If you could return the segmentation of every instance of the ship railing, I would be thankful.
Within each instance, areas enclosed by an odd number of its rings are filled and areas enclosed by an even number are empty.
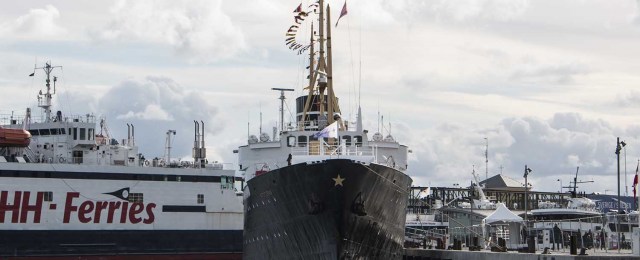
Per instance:
[[[291,131],[296,130],[321,130],[321,129],[317,120],[312,120],[310,121],[298,121],[294,123],[291,123],[287,124],[287,130]],[[350,121],[344,120],[343,119],[343,123],[345,128],[344,130],[347,131],[350,129],[356,129],[358,123]],[[342,129],[339,130],[342,131]]]
[[[340,156],[375,156],[376,149],[370,147],[354,146],[356,145],[348,146],[345,144],[330,144],[321,139],[320,140],[314,141],[309,142],[308,145],[301,147],[291,147],[291,154],[295,156],[308,156],[317,155]]]

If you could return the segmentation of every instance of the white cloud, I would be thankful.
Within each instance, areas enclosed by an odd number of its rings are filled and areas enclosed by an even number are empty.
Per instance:
[[[440,1],[431,2],[430,8],[438,18],[451,19],[459,22],[473,20],[484,20],[507,21],[518,17],[524,13],[529,4],[527,0],[477,0],[455,1],[440,0]]]
[[[111,10],[113,17],[108,25],[92,32],[94,38],[98,40],[117,41],[148,42],[171,45],[177,53],[184,56],[192,63],[208,63],[233,57],[247,48],[241,29],[234,25],[231,19],[221,8],[222,1],[218,0],[182,1],[132,1],[120,0]]]
[[[554,178],[562,178],[568,182],[567,174],[575,171],[576,166],[580,166],[580,180],[592,179],[601,183],[596,187],[608,187],[615,184],[611,177],[615,172],[615,148],[616,136],[626,136],[623,140],[630,144],[639,143],[637,126],[620,131],[601,119],[584,118],[580,113],[558,113],[548,119],[529,117],[518,117],[506,118],[496,125],[488,128],[466,124],[445,124],[429,129],[409,130],[409,135],[397,139],[406,141],[414,153],[415,160],[410,161],[409,172],[416,180],[416,185],[445,185],[450,186],[455,179],[460,183],[467,183],[473,178],[470,174],[473,164],[484,177],[485,160],[484,155],[485,144],[484,137],[489,137],[489,177],[500,173],[500,166],[504,167],[504,174],[518,180],[526,163],[536,173],[530,177],[530,181]],[[640,157],[640,151],[633,150],[629,144],[628,158]],[[554,190],[541,182],[534,189],[541,190]],[[630,159],[628,169],[634,163]],[[594,187],[583,187],[589,191]]]
[[[204,121],[206,126],[205,130],[208,135],[215,135],[219,133],[225,128],[225,124],[213,123],[219,121],[217,108],[209,103],[201,94],[187,89],[171,79],[164,77],[153,77],[149,76],[142,80],[127,80],[108,90],[97,102],[98,113],[106,116],[113,133],[119,136],[126,136],[126,128],[122,126],[129,122],[136,126],[136,137],[137,143],[141,148],[141,152],[148,156],[161,156],[164,148],[164,135],[168,129],[176,130],[175,143],[173,152],[176,156],[189,155],[192,142],[193,130],[194,125],[193,120]]]
[[[154,120],[167,121],[171,121],[174,119],[167,112],[162,109],[162,107],[157,104],[149,104],[145,107],[144,111],[138,112],[129,111],[125,114],[116,116],[116,118],[122,120],[131,119]]]
[[[58,38],[66,33],[68,31],[57,23],[60,17],[60,13],[57,8],[52,5],[48,5],[43,8],[30,9],[28,13],[19,17],[12,21],[0,23],[0,35],[11,36],[15,36],[19,38],[24,38],[42,40],[49,40]],[[51,36],[55,36],[57,38],[51,38]]]
[[[636,5],[635,14],[632,19],[632,23],[636,25],[640,25],[640,0],[636,0]]]

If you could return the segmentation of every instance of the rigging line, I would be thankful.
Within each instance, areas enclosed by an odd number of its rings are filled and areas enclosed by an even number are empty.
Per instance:
[[[293,120],[293,115],[289,106],[288,102],[284,102],[286,108],[289,113],[289,122],[292,122]],[[283,120],[284,122],[284,119]]]

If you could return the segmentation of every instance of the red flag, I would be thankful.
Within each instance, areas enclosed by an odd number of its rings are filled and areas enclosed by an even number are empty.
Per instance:
[[[301,4],[292,12],[297,13],[302,12],[301,5]]]
[[[639,159],[638,164],[636,170],[636,172],[633,183],[634,202],[634,209],[635,207],[637,202],[636,197],[637,188],[639,180],[638,172],[639,172],[640,165],[640,161]]]
[[[346,2],[346,0],[345,1],[345,2],[341,11],[341,13],[338,19],[337,18],[336,26],[337,28],[340,18],[341,18],[346,15],[348,14]]]

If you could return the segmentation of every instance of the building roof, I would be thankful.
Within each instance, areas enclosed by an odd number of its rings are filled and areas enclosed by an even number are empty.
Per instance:
[[[511,178],[501,174],[499,174],[491,177],[483,181],[480,181],[480,185],[488,189],[507,189],[511,190],[522,189],[524,188],[524,184]]]

